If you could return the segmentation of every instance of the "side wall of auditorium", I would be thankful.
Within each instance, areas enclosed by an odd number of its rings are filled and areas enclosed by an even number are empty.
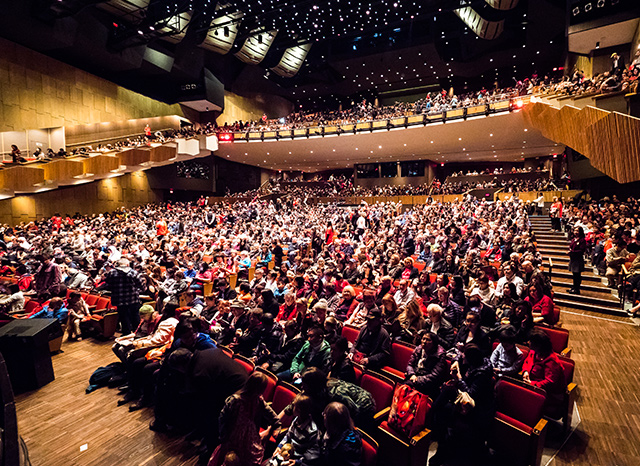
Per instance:
[[[0,222],[11,225],[49,217],[57,212],[62,215],[89,214],[113,211],[123,206],[129,208],[151,202],[162,202],[162,192],[151,188],[145,171],[138,171],[120,176],[75,186],[65,187],[36,194],[22,195],[0,201]]]
[[[179,105],[168,105],[129,90],[103,79],[6,40],[0,38],[0,131],[15,131],[123,120],[168,115],[183,115]]]

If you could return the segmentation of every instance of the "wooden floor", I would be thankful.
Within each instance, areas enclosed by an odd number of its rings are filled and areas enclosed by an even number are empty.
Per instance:
[[[116,407],[116,391],[104,388],[87,395],[85,391],[92,370],[115,360],[109,344],[90,340],[63,345],[64,353],[53,357],[56,380],[37,391],[16,397],[20,432],[29,449],[33,466],[118,465],[128,466],[139,465],[195,465],[194,446],[181,439],[173,439],[152,432],[147,428],[153,414],[149,409],[129,414],[127,407]],[[582,423],[549,465],[554,466],[573,465],[640,466],[640,329],[628,319],[601,317],[579,311],[563,313],[562,320],[571,333],[570,340],[576,365],[576,380],[580,389],[578,408]]]

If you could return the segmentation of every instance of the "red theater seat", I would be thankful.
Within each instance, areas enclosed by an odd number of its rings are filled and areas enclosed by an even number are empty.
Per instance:
[[[263,392],[263,397],[265,401],[270,402],[273,400],[274,393],[278,382],[277,376],[271,372],[260,367],[256,367],[255,371],[263,374],[267,377],[268,383],[264,393]]]
[[[571,350],[568,346],[569,336],[569,332],[567,329],[559,328],[553,328],[545,326],[536,326],[535,328],[544,332],[549,336],[552,345],[553,351],[563,356],[570,357],[571,355]]]
[[[378,423],[387,416],[393,397],[395,386],[395,382],[386,376],[370,371],[366,371],[362,376],[360,383],[361,388],[371,393],[376,405],[377,413],[374,418]]]
[[[508,459],[509,464],[539,466],[541,461],[546,433],[547,421],[542,419],[546,396],[544,391],[528,385],[505,378],[498,381],[496,388],[496,410],[492,430],[490,434],[490,445],[501,458]]]
[[[281,413],[295,398],[300,392],[300,390],[292,385],[282,381],[279,381],[275,388],[271,405],[272,409],[277,413]],[[289,426],[292,420],[291,416],[284,415],[281,419],[282,427],[285,428]]]
[[[360,435],[362,439],[362,466],[377,466],[377,457],[378,453],[379,445],[373,438],[363,431],[359,429],[356,429]]]
[[[249,359],[243,356],[238,354],[234,354],[233,359],[240,363],[245,369],[249,375],[250,374],[251,374],[255,368],[255,364]]]
[[[359,333],[359,329],[353,326],[349,325],[344,325],[342,329],[342,331],[341,335],[346,338],[349,342],[349,343],[354,344],[357,338]]]
[[[391,353],[391,361],[389,366],[385,366],[382,370],[384,374],[395,380],[400,381],[404,380],[407,365],[416,346],[405,343],[396,343],[398,342],[392,344]]]

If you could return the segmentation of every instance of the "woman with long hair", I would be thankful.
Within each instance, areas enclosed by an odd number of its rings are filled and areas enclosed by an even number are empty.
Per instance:
[[[356,466],[361,464],[362,452],[362,440],[355,428],[348,409],[344,404],[337,402],[332,402],[327,405],[323,412],[324,423],[326,431],[321,440],[321,464],[335,466]]]
[[[268,381],[265,375],[259,372],[253,372],[247,380],[243,388],[227,399],[219,417],[219,428],[221,444],[219,454],[225,455],[229,452],[235,452],[242,465],[252,466],[261,464],[264,454],[263,439],[269,439],[272,431],[279,423],[278,416],[265,401],[262,396],[267,386]],[[260,434],[260,426],[269,426]]]

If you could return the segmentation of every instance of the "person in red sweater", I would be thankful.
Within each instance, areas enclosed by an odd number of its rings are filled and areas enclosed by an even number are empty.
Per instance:
[[[560,417],[560,413],[566,387],[566,383],[562,365],[557,354],[553,352],[551,341],[548,335],[542,331],[538,330],[533,330],[530,335],[530,351],[523,364],[523,380],[531,385],[546,390],[546,396],[545,413],[551,417],[556,418]]]
[[[554,312],[554,304],[552,299],[548,295],[544,294],[543,290],[539,283],[535,283],[530,286],[528,292],[528,296],[524,299],[532,305],[532,313],[535,323],[539,323],[543,322],[549,325],[555,325]]]

